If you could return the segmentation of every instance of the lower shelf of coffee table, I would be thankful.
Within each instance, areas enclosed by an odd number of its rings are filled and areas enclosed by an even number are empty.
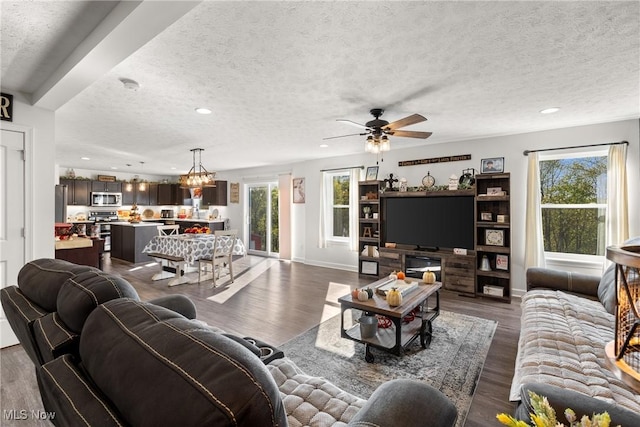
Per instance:
[[[368,344],[380,349],[390,351],[398,351],[397,344],[396,327],[393,323],[389,328],[377,328],[376,336],[369,338],[362,338],[360,329],[360,325],[356,323],[354,326],[342,331],[342,337],[350,339],[364,344]],[[421,328],[423,319],[427,324],[424,331],[428,335],[426,339],[429,343],[432,331],[430,326],[431,322],[439,313],[429,310],[417,316],[410,322],[401,324],[401,332],[400,347],[405,348],[415,340],[420,337]]]

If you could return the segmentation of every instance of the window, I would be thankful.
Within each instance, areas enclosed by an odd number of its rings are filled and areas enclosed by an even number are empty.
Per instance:
[[[328,197],[331,213],[327,219],[330,226],[326,228],[330,232],[329,239],[338,240],[348,240],[350,233],[350,176],[348,171],[335,171],[337,172],[327,173],[325,179],[325,184],[328,191]]]
[[[605,236],[607,188],[607,151],[576,153],[563,156],[540,156],[541,202],[542,226],[545,252],[582,255],[601,256],[605,255]]]
[[[322,204],[321,213],[322,217],[320,223],[321,230],[320,235],[320,247],[326,247],[332,243],[347,244],[350,250],[357,250],[357,190],[362,168],[351,168],[323,172],[322,181]]]

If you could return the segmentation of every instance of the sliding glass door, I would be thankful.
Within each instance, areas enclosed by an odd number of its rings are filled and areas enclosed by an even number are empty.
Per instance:
[[[256,255],[271,256],[277,257],[279,253],[279,192],[277,182],[264,183],[246,184],[246,189],[245,193],[248,198],[246,205],[248,210],[246,214],[248,222],[248,235],[245,241],[249,242],[248,248],[248,252]]]

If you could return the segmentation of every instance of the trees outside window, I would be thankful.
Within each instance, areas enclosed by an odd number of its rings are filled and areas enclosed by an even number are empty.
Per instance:
[[[590,154],[581,156],[575,154],[571,157],[553,158],[549,157],[539,160],[541,184],[541,210],[545,252],[552,252],[585,255],[605,255],[605,239],[607,160],[606,154]]]
[[[336,173],[331,176],[332,200],[332,220],[333,226],[331,227],[332,231],[332,237],[341,237],[348,238],[350,234],[350,223],[349,219],[350,211],[349,201],[350,197],[350,178],[348,173],[344,172],[340,174]]]

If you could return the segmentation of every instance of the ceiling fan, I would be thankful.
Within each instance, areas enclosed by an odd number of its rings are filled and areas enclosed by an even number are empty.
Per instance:
[[[418,138],[425,139],[432,135],[432,132],[413,131],[401,130],[400,128],[422,122],[428,120],[420,114],[414,114],[390,123],[380,118],[385,111],[380,108],[375,108],[370,110],[375,119],[370,121],[363,125],[346,119],[338,119],[337,121],[347,123],[365,129],[364,132],[339,136],[322,138],[325,140],[345,137],[357,135],[363,136],[368,135],[367,142],[367,151],[388,151],[389,144],[387,135],[403,137]]]

